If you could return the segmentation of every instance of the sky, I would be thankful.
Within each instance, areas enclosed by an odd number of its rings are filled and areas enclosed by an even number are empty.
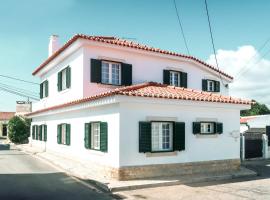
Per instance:
[[[80,33],[91,35],[103,35],[116,36],[122,38],[132,38],[137,42],[164,49],[187,54],[184,42],[180,31],[174,6],[173,0],[50,0],[12,0],[6,1],[2,0],[0,6],[0,75],[13,76],[22,79],[39,83],[39,79],[31,75],[32,71],[48,57],[48,44],[49,36],[53,34],[59,35],[62,44],[75,34]],[[243,70],[243,75],[230,86],[231,95],[258,100],[260,102],[270,105],[270,95],[268,87],[270,86],[270,42],[266,43],[263,49],[259,49],[270,36],[269,17],[270,1],[266,0],[255,1],[251,0],[228,0],[224,1],[208,0],[208,5],[219,66],[223,70],[234,76]],[[215,65],[209,32],[204,0],[176,0],[179,13],[191,55]],[[26,100],[26,98],[19,97],[0,90],[0,111],[15,111],[15,100]],[[15,81],[0,77],[0,84],[8,84],[25,90],[29,90],[38,96],[39,86]]]

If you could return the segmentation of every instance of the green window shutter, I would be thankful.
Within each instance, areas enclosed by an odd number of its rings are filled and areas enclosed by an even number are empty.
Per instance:
[[[42,138],[42,125],[40,125],[39,128],[39,139],[41,142]]]
[[[70,142],[71,138],[71,125],[70,124],[66,124],[66,145],[70,145],[70,144],[71,140]]]
[[[32,139],[35,139],[35,126],[33,124],[32,129]]]
[[[93,59],[91,59],[91,82],[96,83],[101,83],[101,60]]]
[[[170,84],[170,71],[168,70],[163,70],[163,84],[171,85]]]
[[[35,129],[36,129],[35,132],[35,139],[38,140],[39,134],[38,124],[37,126],[36,124]]]
[[[47,141],[47,125],[44,125],[44,141]]]
[[[48,80],[46,80],[45,83],[45,97],[48,97],[49,93],[49,91]]]
[[[100,151],[105,152],[107,152],[108,148],[108,127],[107,122],[100,122]]]
[[[62,89],[62,71],[58,73],[58,82],[57,87],[58,85],[58,91],[61,91]]]
[[[204,79],[202,81],[202,91],[207,91],[207,81],[208,80]]]
[[[43,83],[41,83],[40,86],[40,99],[44,98],[43,97]]]
[[[139,152],[142,153],[151,152],[151,122],[139,122]]]
[[[187,88],[187,73],[183,72],[181,72],[180,75],[181,87]]]
[[[193,122],[193,134],[200,134],[201,132],[201,127],[200,122]]]
[[[220,92],[220,82],[219,81],[215,81],[215,86],[214,91],[216,92]]]
[[[84,145],[86,149],[90,149],[91,143],[90,139],[91,141],[91,123],[85,123],[85,134],[84,141]]]
[[[216,123],[216,133],[221,134],[223,133],[223,123]]]
[[[72,68],[68,67],[65,69],[67,70],[66,73],[66,84],[67,88],[70,88],[71,84],[71,69]]]
[[[179,150],[177,151],[185,150],[185,123],[183,122],[175,122],[174,126],[173,141],[173,147],[174,151]]]
[[[62,124],[59,124],[57,127],[57,143],[60,144],[61,144],[61,143],[62,131],[61,133],[62,129]]]
[[[132,85],[132,66],[131,64],[121,63],[121,85],[123,85],[127,86]]]

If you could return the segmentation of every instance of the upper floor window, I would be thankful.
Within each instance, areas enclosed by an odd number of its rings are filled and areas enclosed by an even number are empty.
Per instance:
[[[219,81],[204,79],[202,81],[202,89],[203,91],[214,92],[220,92],[220,83]]]
[[[163,70],[163,83],[168,85],[172,85],[174,86],[187,88],[187,73],[179,71],[169,70]]]
[[[71,69],[72,68],[68,67],[64,69],[58,73],[58,91],[60,91],[64,90],[68,88],[70,88],[71,84]]]
[[[170,85],[176,86],[180,86],[180,72],[172,71],[170,71]]]
[[[116,63],[104,61],[102,61],[102,78],[101,82],[107,84],[120,85],[121,83],[121,68],[120,70],[121,65],[120,63]]]
[[[131,64],[123,63],[119,63],[111,61],[100,60],[96,59],[91,59],[91,66],[90,73],[91,77],[90,78],[92,83],[99,83],[117,85],[131,85],[132,83],[132,66]]]
[[[48,80],[44,81],[44,82],[40,84],[40,99],[45,98],[43,97],[48,97],[48,90],[49,92],[48,84]]]

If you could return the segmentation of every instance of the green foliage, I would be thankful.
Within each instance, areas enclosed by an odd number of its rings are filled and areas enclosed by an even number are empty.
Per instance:
[[[14,116],[13,118],[9,120],[8,127],[8,136],[11,141],[15,143],[26,143],[28,142],[28,138],[30,135],[30,130],[31,120],[29,119],[17,116]]]
[[[258,115],[270,114],[270,110],[269,109],[265,104],[261,104],[253,100],[256,103],[252,105],[251,108],[252,109],[246,110],[241,111],[241,116],[245,116]]]

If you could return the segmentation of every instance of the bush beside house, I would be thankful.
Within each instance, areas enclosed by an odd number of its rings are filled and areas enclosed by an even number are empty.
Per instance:
[[[30,119],[25,118],[18,116],[13,116],[15,117],[11,118],[8,124],[8,136],[10,140],[14,143],[26,143],[28,142],[28,138],[30,135],[30,126],[31,122]]]

